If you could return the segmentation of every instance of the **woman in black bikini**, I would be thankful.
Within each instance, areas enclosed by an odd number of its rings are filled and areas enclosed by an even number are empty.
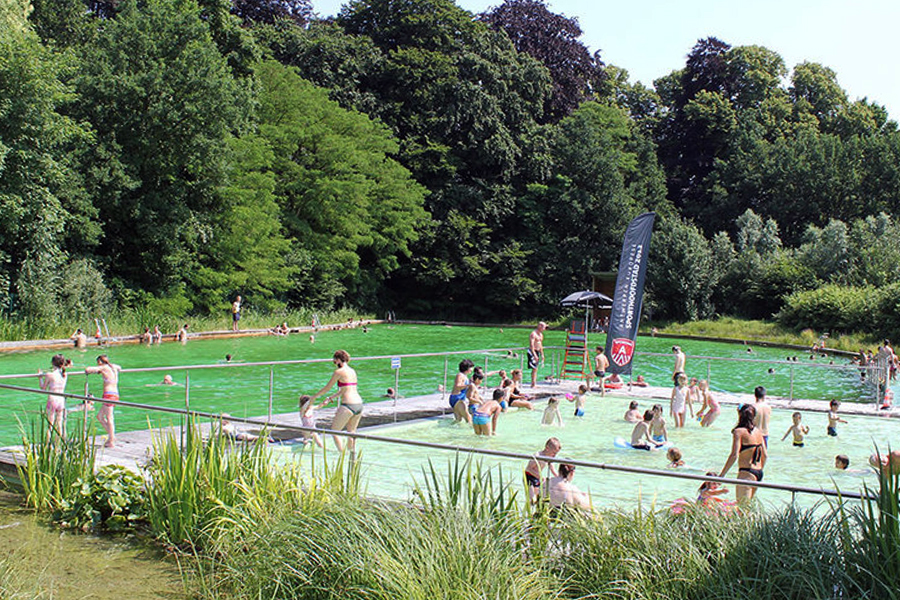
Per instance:
[[[738,474],[737,478],[750,481],[763,481],[763,470],[767,458],[766,447],[761,430],[754,426],[755,410],[754,406],[748,404],[739,407],[739,417],[737,425],[732,431],[733,437],[732,450],[719,476],[723,478],[737,460],[738,466]],[[737,485],[735,491],[737,501],[746,501],[752,499],[756,491],[755,487]]]
[[[337,350],[333,356],[333,361],[336,368],[329,382],[318,392],[311,397],[313,401],[328,392],[337,383],[340,404],[332,420],[331,429],[335,431],[345,430],[351,433],[356,431],[362,415],[363,401],[357,390],[357,375],[355,371],[349,364],[350,356],[345,350]],[[340,436],[333,436],[335,444],[339,451],[343,451],[343,441]],[[347,443],[351,451],[355,448],[355,438],[350,438]],[[317,407],[322,408],[330,402],[330,398]]]

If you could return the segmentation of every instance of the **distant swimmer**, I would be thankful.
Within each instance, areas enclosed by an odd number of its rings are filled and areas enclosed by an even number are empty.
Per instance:
[[[86,348],[87,344],[87,337],[81,328],[77,328],[70,338],[73,342],[75,348],[81,349]]]
[[[140,334],[139,339],[140,343],[149,345],[152,343],[153,337],[149,327],[145,327],[143,333]]]
[[[676,345],[672,347],[672,351],[675,356],[675,361],[673,371],[673,375],[679,373],[686,373],[685,368],[686,360],[686,356],[680,347]]]
[[[181,329],[177,332],[176,336],[176,340],[182,343],[182,344],[186,344],[188,337],[188,332],[189,326],[186,322]]]
[[[163,384],[161,385],[175,385],[175,383],[173,380],[171,375],[167,374],[166,374],[163,379],[161,383]]]
[[[162,334],[160,329],[158,325],[156,325],[152,333],[152,344],[161,344],[162,340]]]

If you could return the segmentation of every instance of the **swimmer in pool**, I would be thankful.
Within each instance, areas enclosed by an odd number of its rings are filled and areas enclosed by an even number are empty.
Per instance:
[[[475,434],[478,435],[491,436],[496,434],[496,425],[500,414],[502,410],[500,404],[496,400],[492,399],[483,402],[478,406],[472,416],[472,423]],[[504,393],[499,390],[494,390],[498,392]]]
[[[793,447],[804,447],[804,435],[809,434],[809,427],[801,424],[802,416],[800,412],[794,412],[792,415],[792,424],[782,438],[782,442],[786,439],[788,435],[793,434]]]
[[[551,437],[546,441],[544,449],[533,457],[527,464],[525,468],[525,477],[531,501],[536,502],[540,497],[540,493],[543,469],[546,467],[552,476],[556,476],[557,472],[552,462],[540,460],[542,458],[552,458],[556,456],[561,449],[561,442],[555,437]]]
[[[624,420],[631,423],[636,423],[642,421],[643,417],[639,409],[639,405],[637,401],[631,401],[629,405],[629,410],[625,413]]]
[[[847,424],[847,421],[839,417],[838,412],[841,403],[836,399],[830,400],[830,409],[828,413],[828,419],[827,434],[833,437],[837,437],[837,424],[842,423]]]
[[[633,429],[631,437],[631,447],[634,449],[649,450],[662,445],[650,438],[650,423],[654,420],[655,414],[653,410],[647,410],[644,414],[642,421],[638,422]]]
[[[578,393],[567,398],[571,402],[575,403],[574,417],[584,417],[585,413],[584,410],[586,399],[586,395],[588,391],[588,386],[585,384],[581,384],[578,389]]]
[[[453,410],[455,422],[459,422],[465,420],[468,424],[470,421],[470,416],[466,409],[467,405],[465,401],[468,387],[469,387],[469,376],[472,372],[474,368],[474,363],[469,359],[464,359],[459,364],[459,371],[456,376],[449,398],[450,407]]]
[[[678,448],[672,447],[667,452],[667,458],[670,462],[669,467],[674,468],[683,467],[684,465],[683,457],[682,453]]]
[[[663,408],[659,403],[652,406],[653,419],[650,425],[650,434],[653,441],[658,442],[667,442],[667,435],[666,422],[663,416]]]
[[[552,396],[548,401],[542,417],[541,425],[552,425],[555,423],[562,427],[563,423],[559,409],[559,400]]]

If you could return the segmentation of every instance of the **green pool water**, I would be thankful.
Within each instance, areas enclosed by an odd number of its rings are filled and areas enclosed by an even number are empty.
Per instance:
[[[381,436],[468,447],[532,454],[540,450],[548,438],[555,435],[562,442],[561,458],[666,470],[669,466],[665,451],[645,451],[616,448],[612,442],[619,436],[629,439],[633,425],[622,420],[630,399],[609,397],[602,399],[598,395],[589,398],[583,419],[572,416],[572,404],[562,407],[564,427],[541,425],[542,405],[535,411],[517,410],[502,414],[495,437],[475,436],[471,427],[455,423],[448,417],[380,427],[370,432]],[[825,413],[804,413],[804,421],[811,429],[803,448],[793,448],[790,437],[784,442],[779,441],[791,423],[791,411],[775,410],[772,417],[765,481],[818,488],[859,491],[864,482],[877,486],[876,478],[866,464],[875,442],[884,450],[892,440],[897,448],[898,423],[894,419],[848,416],[837,437],[827,437]],[[410,499],[415,482],[423,486],[430,461],[439,473],[445,473],[456,452],[420,448],[360,439],[357,446],[362,458],[363,480],[370,493],[398,499]],[[633,508],[639,498],[648,505],[667,506],[678,498],[695,499],[700,484],[695,481],[577,467],[574,483],[582,490],[590,491],[595,506]],[[695,420],[682,429],[674,429],[669,421],[669,439],[682,451],[686,465],[678,470],[698,474],[721,470],[731,449],[731,429],[737,421],[734,407],[723,407],[723,412],[711,428],[701,428]],[[500,466],[506,479],[514,478],[516,489],[525,489],[520,483],[524,466],[522,460],[480,457],[485,466]],[[312,452],[322,453],[312,446],[275,448],[281,459],[309,460]],[[764,489],[758,497],[767,505],[791,502],[791,493]],[[848,471],[837,471],[833,465],[836,454],[848,454],[851,463]],[[797,494],[797,502],[810,507],[823,497]],[[641,401],[641,410],[651,407],[651,401]],[[727,476],[737,476],[736,465]],[[727,498],[733,500],[733,488]]]
[[[523,348],[527,343],[528,329],[399,325],[377,325],[365,333],[360,329],[319,332],[313,345],[307,335],[191,340],[188,344],[168,343],[158,346],[124,345],[63,352],[74,361],[67,392],[84,393],[85,377],[76,372],[95,363],[96,356],[102,351],[123,368],[168,367],[178,386],[158,386],[166,371],[121,374],[120,393],[123,400],[176,408],[185,407],[185,371],[173,367],[223,363],[220,368],[190,370],[189,402],[192,409],[212,412],[223,411],[239,416],[261,416],[268,411],[270,376],[274,382],[272,398],[273,413],[294,411],[298,394],[315,392],[328,381],[332,368],[330,362],[302,365],[240,366],[250,362],[329,358],[335,349],[344,348],[354,357],[458,351],[485,348]],[[714,390],[746,393],[761,383],[775,396],[788,396],[793,379],[793,396],[820,399],[836,397],[846,401],[869,400],[869,390],[860,382],[856,371],[821,368],[823,361],[812,362],[800,354],[800,363],[784,363],[785,356],[799,353],[758,347],[749,355],[745,346],[707,342],[678,341],[688,354],[687,373],[709,379]],[[0,445],[18,442],[20,422],[28,423],[45,404],[46,397],[0,389]],[[444,356],[403,358],[400,374],[400,392],[405,397],[434,392],[444,383]],[[664,356],[637,355],[634,374],[643,374],[650,384],[670,386],[672,339],[640,337],[637,344],[637,352],[659,352]],[[394,386],[395,376],[389,359],[353,362],[359,374],[360,392],[367,401],[380,400],[388,387]],[[48,369],[53,351],[0,353],[0,374],[36,373],[39,368]],[[117,412],[117,428],[126,430],[176,422],[175,418],[121,407]],[[505,352],[470,355],[475,363],[490,370],[519,368],[523,360],[521,350],[518,358],[507,357]],[[752,358],[755,362],[719,362],[690,358],[690,354],[734,358]],[[565,332],[547,331],[545,345],[564,345]],[[88,391],[98,397],[102,390],[99,375],[88,378]],[[37,388],[37,377],[1,382]],[[449,357],[449,376],[451,381],[460,356]],[[550,373],[554,351],[550,351],[542,375]],[[603,334],[592,335],[591,345],[605,343]],[[231,354],[236,364],[224,365],[225,354]]]

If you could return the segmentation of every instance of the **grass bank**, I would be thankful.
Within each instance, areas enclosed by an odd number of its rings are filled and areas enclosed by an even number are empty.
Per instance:
[[[668,334],[689,335],[751,341],[761,341],[810,347],[819,341],[824,332],[805,329],[799,332],[785,328],[774,322],[723,317],[715,320],[705,320],[680,323],[660,322],[650,322],[642,325],[641,332],[648,333],[655,326],[662,335]],[[861,348],[873,349],[882,341],[875,336],[861,334],[834,334],[827,337],[827,347],[835,349],[856,352]]]

